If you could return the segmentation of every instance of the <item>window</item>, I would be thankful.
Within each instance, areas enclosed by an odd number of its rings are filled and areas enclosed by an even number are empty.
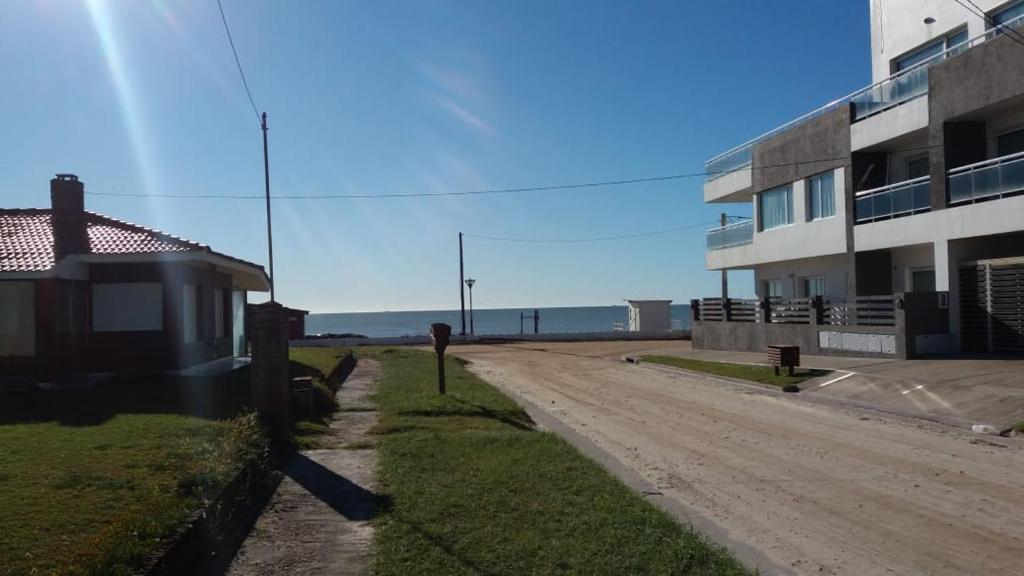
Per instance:
[[[808,179],[808,192],[810,203],[810,210],[809,212],[811,220],[833,216],[835,215],[834,184],[834,173],[830,171]]]
[[[908,179],[913,179],[929,175],[930,170],[929,167],[929,160],[928,155],[912,159],[907,162]]]
[[[807,277],[803,278],[803,293],[805,297],[811,298],[817,296],[825,296],[825,278],[822,276],[817,276],[813,277]]]
[[[789,185],[758,194],[760,218],[760,227],[762,231],[787,225],[793,223],[792,189]]]
[[[1005,25],[1015,20],[1024,16],[1024,2],[1017,2],[992,14],[991,19],[993,27],[998,26]]]
[[[893,61],[893,74],[905,70],[923,62],[967,41],[967,30],[964,29],[960,31],[943,38],[937,40],[907,54],[898,58]],[[953,54],[960,52],[956,51]]]
[[[162,285],[158,283],[137,282],[133,283],[98,283],[92,285],[92,326],[94,332],[158,331],[163,329],[163,312]]]
[[[219,339],[225,337],[225,291],[218,288],[214,290],[214,312],[215,338]]]
[[[231,325],[233,333],[233,356],[244,356],[246,351],[245,346],[245,314],[246,292],[241,290],[233,290],[231,303],[232,311],[232,318]]]
[[[0,357],[7,356],[35,356],[35,342],[36,338],[35,323],[35,284],[31,282],[19,282],[1,281],[0,286]]]
[[[779,279],[763,280],[763,297],[770,298],[782,298],[782,281]]]
[[[918,270],[912,271],[912,292],[935,292],[935,271],[932,269],[927,269],[925,270]]]
[[[1024,129],[1014,131],[1002,134],[997,137],[997,156],[1004,156],[1024,152]]]
[[[182,285],[182,312],[183,326],[182,330],[184,343],[192,343],[198,341],[198,310],[200,309],[197,285],[187,283]]]

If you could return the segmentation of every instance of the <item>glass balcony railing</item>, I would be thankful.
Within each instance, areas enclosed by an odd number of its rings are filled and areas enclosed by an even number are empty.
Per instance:
[[[855,223],[860,224],[895,218],[929,211],[931,207],[929,176],[925,176],[857,193],[855,203]]]
[[[725,153],[709,161],[705,164],[706,180],[710,181],[740,169],[750,166],[752,162],[752,154],[753,144],[747,144],[733,150]]]
[[[741,221],[714,228],[707,231],[707,250],[714,250],[753,243],[753,219],[746,219]]]
[[[862,119],[881,111],[888,109],[927,93],[928,89],[928,66],[934,60],[928,60],[915,67],[871,86],[849,98],[852,106],[852,117],[854,121]]]
[[[975,46],[1004,33],[1004,28],[1012,28],[1017,35],[1024,29],[1024,15],[954,46],[888,78],[832,102],[755,138],[746,143],[708,161],[705,165],[706,181],[711,181],[726,174],[751,165],[752,151],[755,144],[842,106],[850,104],[853,123],[926,94],[928,90],[928,69],[931,65],[962,53]]]
[[[994,198],[1024,192],[1024,152],[1022,152],[952,169],[948,173],[948,201],[950,205],[973,202],[981,199]]]

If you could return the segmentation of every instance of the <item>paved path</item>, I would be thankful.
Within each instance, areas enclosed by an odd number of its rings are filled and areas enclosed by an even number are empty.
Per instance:
[[[450,352],[471,361],[470,368],[491,382],[536,405],[655,486],[656,490],[686,511],[681,515],[737,550],[752,548],[757,554],[741,554],[742,558],[766,557],[763,573],[880,575],[885,574],[1020,574],[1024,553],[1024,445],[1020,438],[977,437],[955,428],[897,417],[765,389],[620,363],[580,347],[540,350],[509,346],[459,346]]]
[[[332,433],[325,438],[327,449],[304,451],[295,455],[284,467],[284,477],[277,490],[231,564],[228,574],[240,576],[333,575],[370,575],[370,547],[373,535],[371,522],[376,508],[375,500],[377,457],[374,449],[352,449],[365,445],[369,437],[366,431],[377,422],[376,412],[344,410],[371,405],[366,398],[375,389],[380,373],[380,365],[370,360],[361,360],[337,394],[342,410],[336,414],[331,424]]]

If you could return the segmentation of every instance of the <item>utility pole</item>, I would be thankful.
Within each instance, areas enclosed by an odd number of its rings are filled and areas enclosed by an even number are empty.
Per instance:
[[[460,334],[465,337],[466,333],[466,324],[465,301],[464,276],[463,243],[463,233],[459,231],[459,256],[460,278],[459,282],[460,288],[461,312],[461,330]]]
[[[267,132],[267,115],[264,111],[261,116],[261,127],[263,134],[263,146],[265,181],[265,187],[268,241],[269,273],[271,302],[275,302],[274,263],[273,256],[272,235],[271,212],[269,169]]]

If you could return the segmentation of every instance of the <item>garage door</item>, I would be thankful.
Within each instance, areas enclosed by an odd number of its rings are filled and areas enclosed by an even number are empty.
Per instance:
[[[962,266],[960,270],[961,310],[961,335],[963,350],[969,352],[987,352],[1003,354],[1024,354],[1024,259],[1016,258],[981,261]]]

